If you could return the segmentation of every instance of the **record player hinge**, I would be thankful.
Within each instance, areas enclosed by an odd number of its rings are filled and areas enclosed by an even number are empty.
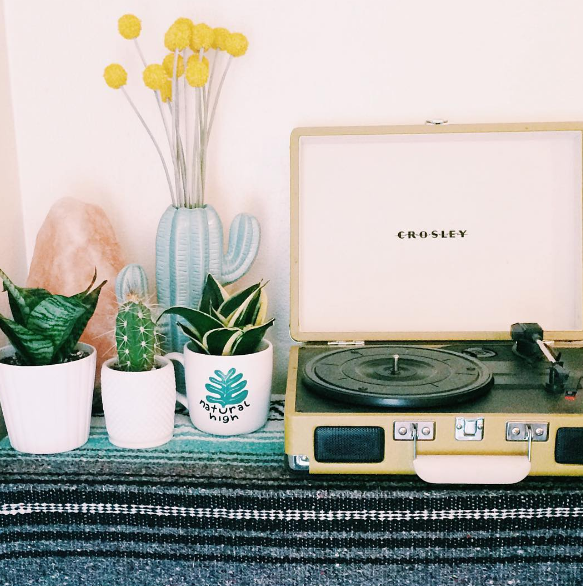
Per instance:
[[[329,340],[328,345],[333,346],[364,346],[365,342],[363,341],[330,341]]]

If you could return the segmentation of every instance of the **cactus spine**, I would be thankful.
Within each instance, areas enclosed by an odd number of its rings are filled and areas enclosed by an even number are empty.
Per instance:
[[[121,270],[116,279],[116,295],[120,306],[116,320],[116,341],[118,356],[118,367],[123,371],[139,372],[151,370],[155,363],[155,357],[158,352],[158,342],[156,328],[150,310],[143,301],[148,295],[148,281],[144,269],[136,264],[129,264]]]
[[[175,306],[198,308],[206,279],[210,272],[221,285],[231,283],[242,277],[249,269],[257,254],[260,241],[260,227],[256,218],[248,214],[240,214],[235,217],[230,228],[227,252],[223,250],[223,229],[219,216],[211,205],[193,209],[169,207],[163,215],[159,224],[156,242],[156,274],[158,302],[163,310]],[[162,337],[162,346],[166,352],[181,351],[188,339],[177,326],[177,316],[166,314],[159,324]]]
[[[139,299],[130,295],[120,308],[116,320],[116,340],[118,355],[118,366],[121,370],[135,372],[150,371],[154,366],[156,351],[156,336],[155,327],[149,308]]]

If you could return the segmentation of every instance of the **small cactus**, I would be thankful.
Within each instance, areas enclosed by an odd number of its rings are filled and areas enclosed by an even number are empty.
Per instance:
[[[118,356],[118,368],[125,371],[138,372],[153,370],[157,351],[157,339],[155,327],[150,310],[138,296],[129,294],[120,306],[116,320],[116,340]]]

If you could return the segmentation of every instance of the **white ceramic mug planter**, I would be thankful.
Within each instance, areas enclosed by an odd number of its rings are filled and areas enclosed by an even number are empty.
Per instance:
[[[173,437],[176,396],[174,369],[170,361],[163,357],[157,356],[155,361],[158,368],[149,371],[137,372],[129,372],[114,369],[118,358],[112,358],[103,364],[101,377],[103,406],[106,426],[111,443],[123,448],[153,448],[167,443]]]
[[[61,364],[41,366],[19,366],[3,363],[2,360],[14,355],[15,351],[11,345],[0,349],[0,400],[11,445],[18,451],[36,454],[47,454],[65,452],[75,449],[85,444],[89,436],[93,392],[95,379],[96,361],[96,350],[91,346],[79,343],[77,349],[86,352],[88,356],[74,361]]]
[[[269,341],[263,339],[257,352],[251,354],[231,356],[217,356],[198,353],[191,350],[190,343],[185,345],[184,354],[174,353],[166,355],[167,358],[181,362],[185,367],[187,396],[177,393],[177,399],[189,409],[190,417],[195,427],[205,432],[217,435],[235,435],[253,432],[265,424],[269,413],[273,365],[273,347]]]

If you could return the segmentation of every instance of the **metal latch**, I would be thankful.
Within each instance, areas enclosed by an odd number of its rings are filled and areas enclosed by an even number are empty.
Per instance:
[[[548,423],[532,422],[507,422],[506,431],[506,441],[524,441],[528,442],[528,460],[531,461],[532,449],[532,443],[547,441],[548,437]]]
[[[309,471],[310,461],[308,456],[304,455],[288,455],[288,464],[291,470],[296,471]]]
[[[455,439],[462,441],[481,441],[483,438],[484,422],[484,418],[472,418],[472,419],[461,417],[457,417],[455,427]]]
[[[420,441],[432,441],[435,437],[435,422],[431,421],[394,421],[394,428],[393,439],[399,441],[413,441],[415,438]]]
[[[424,421],[422,422],[417,421],[413,422],[394,422],[394,439],[397,440],[413,441],[413,460],[416,460],[417,456],[417,441],[424,441],[433,440],[435,435],[435,422],[429,421],[431,422]]]
[[[528,441],[528,428],[530,428],[533,442],[542,442],[547,441],[549,424],[544,422],[511,422],[506,423],[506,441]]]

